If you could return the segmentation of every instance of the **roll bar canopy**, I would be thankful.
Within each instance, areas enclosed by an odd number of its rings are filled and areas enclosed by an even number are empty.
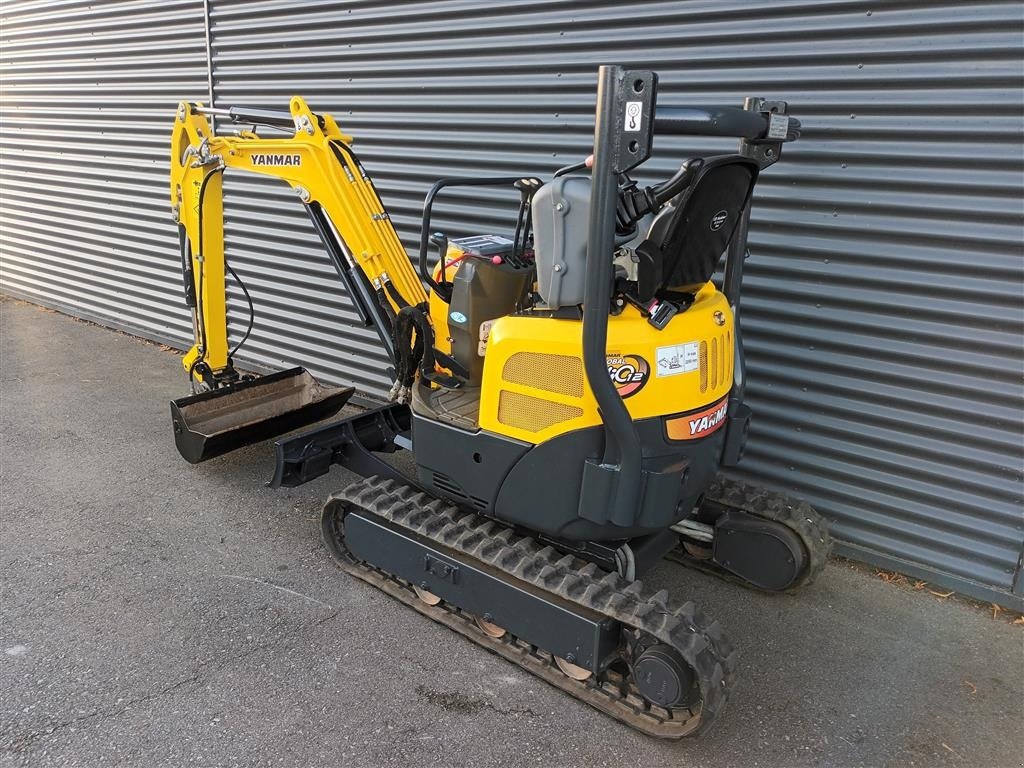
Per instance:
[[[786,108],[766,104],[767,110],[763,112],[733,107],[707,106],[660,106],[656,108],[654,123],[654,134],[729,137],[757,141],[785,142],[797,140],[800,134],[800,121],[781,112]]]

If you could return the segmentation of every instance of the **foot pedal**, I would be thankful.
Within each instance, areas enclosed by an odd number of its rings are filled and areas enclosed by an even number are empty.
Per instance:
[[[182,457],[191,463],[198,463],[242,447],[310,424],[333,415],[345,405],[354,391],[354,387],[325,387],[301,366],[171,401],[170,405],[176,445]]]

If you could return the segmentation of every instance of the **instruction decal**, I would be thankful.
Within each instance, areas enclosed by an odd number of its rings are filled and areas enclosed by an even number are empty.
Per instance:
[[[610,355],[606,357],[609,375],[617,391],[622,398],[628,398],[641,390],[648,380],[650,373],[650,367],[646,360],[638,355],[627,354],[629,355]]]
[[[699,342],[693,341],[684,344],[658,347],[656,351],[657,367],[657,377],[676,375],[699,370]]]

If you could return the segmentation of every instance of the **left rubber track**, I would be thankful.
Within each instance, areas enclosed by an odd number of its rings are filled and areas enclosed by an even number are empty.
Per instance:
[[[462,510],[391,479],[372,477],[358,481],[330,497],[323,511],[323,529],[326,542],[343,569],[418,611],[632,728],[655,737],[674,739],[703,732],[724,708],[734,679],[735,652],[717,622],[708,622],[691,602],[682,603],[669,597],[667,591],[653,592],[638,581],[630,582],[516,532],[492,520]],[[389,523],[440,548],[453,559],[494,568],[510,581],[524,583],[587,611],[597,612],[621,625],[620,658],[586,681],[573,680],[559,669],[552,654],[509,632],[497,639],[483,632],[472,616],[447,601],[432,606],[418,599],[411,584],[356,558],[347,548],[344,532],[345,516],[354,510]],[[643,636],[668,645],[678,652],[695,673],[700,691],[699,702],[688,708],[664,708],[644,700],[630,676],[631,639]]]

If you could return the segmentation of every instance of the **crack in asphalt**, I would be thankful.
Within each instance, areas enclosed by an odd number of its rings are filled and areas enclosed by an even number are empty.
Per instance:
[[[17,754],[25,751],[41,739],[77,725],[92,721],[100,722],[119,717],[133,707],[145,704],[173,693],[190,685],[194,686],[189,693],[196,690],[229,666],[263,650],[269,650],[282,643],[324,625],[340,615],[342,611],[336,610],[323,618],[286,633],[267,643],[255,645],[229,657],[215,662],[205,662],[191,675],[161,688],[132,698],[117,707],[107,710],[98,710],[82,716],[54,722],[47,726],[32,728],[12,736],[6,744],[0,745],[0,754],[9,753]]]

